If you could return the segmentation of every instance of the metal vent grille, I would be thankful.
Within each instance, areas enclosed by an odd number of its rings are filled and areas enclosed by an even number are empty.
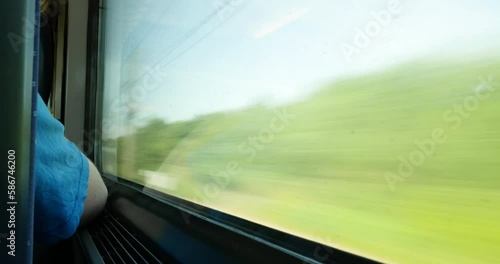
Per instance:
[[[149,250],[114,217],[108,213],[106,213],[95,222],[92,226],[88,228],[91,236],[105,264],[136,263],[140,264],[145,263],[163,263],[158,256],[156,256]]]

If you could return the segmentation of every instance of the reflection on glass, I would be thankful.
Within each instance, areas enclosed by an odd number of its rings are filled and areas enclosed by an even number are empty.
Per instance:
[[[500,18],[498,1],[371,1],[361,4],[344,1],[317,0],[313,1],[121,1],[107,1],[105,33],[105,95],[103,161],[105,171],[173,195],[268,226],[384,262],[419,263],[495,262],[500,238],[500,75]]]

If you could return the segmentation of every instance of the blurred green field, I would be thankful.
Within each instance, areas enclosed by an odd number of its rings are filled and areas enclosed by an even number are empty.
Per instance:
[[[168,123],[159,119],[153,120],[133,134],[104,142],[104,146],[118,149],[117,161],[104,152],[104,162],[117,163],[117,175],[147,185],[147,180],[136,175],[139,170],[157,171],[177,180],[177,187],[156,189],[301,236],[385,262],[398,263],[500,263],[500,115],[500,63],[497,59],[473,62],[414,62],[374,74],[337,80],[301,101],[278,107],[259,105],[231,112],[212,114],[184,122]],[[395,182],[392,190],[385,176],[388,171],[397,175],[401,156],[408,160],[409,154],[420,149],[414,142],[431,139],[434,129],[442,129],[447,141],[436,145],[433,155],[425,155],[425,163],[414,167],[414,173]],[[285,110],[293,116],[287,123],[276,121],[281,127],[270,134],[265,142],[258,139],[261,131],[272,131],[276,112]],[[217,174],[236,161],[241,172],[231,175],[227,184]],[[476,98],[479,105],[456,112],[464,102],[473,102],[471,98]],[[489,86],[481,86],[480,78],[494,77]],[[253,137],[257,137],[256,144],[250,143]],[[476,97],[476,88],[482,97]]]

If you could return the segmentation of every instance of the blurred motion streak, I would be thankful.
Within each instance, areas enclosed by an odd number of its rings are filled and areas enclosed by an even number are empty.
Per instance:
[[[376,0],[363,2],[322,0],[296,1],[159,1],[108,0],[106,5],[103,135],[102,161],[105,172],[189,201],[323,244],[387,263],[498,263],[500,239],[500,131],[500,53],[500,3],[495,0],[429,1],[400,1]],[[311,254],[320,262],[332,255],[319,243]],[[357,63],[349,63],[340,47],[353,38],[349,45],[360,51],[348,53]],[[365,34],[370,47],[356,46],[356,39],[364,43]],[[359,25],[362,36],[352,36]]]

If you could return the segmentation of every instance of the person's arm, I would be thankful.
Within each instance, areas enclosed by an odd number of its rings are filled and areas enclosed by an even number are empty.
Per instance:
[[[74,234],[78,227],[86,224],[99,215],[102,211],[106,202],[107,190],[96,168],[78,148],[75,144],[65,139],[64,126],[52,116],[42,99],[38,95],[37,108],[36,139],[35,154],[35,190],[34,223],[34,241],[39,244],[53,244],[69,238]]]
[[[108,192],[99,172],[93,163],[88,159],[89,171],[89,178],[88,183],[87,196],[85,200],[83,213],[81,217],[79,227],[83,226],[87,224],[98,216],[102,211],[106,203]]]

